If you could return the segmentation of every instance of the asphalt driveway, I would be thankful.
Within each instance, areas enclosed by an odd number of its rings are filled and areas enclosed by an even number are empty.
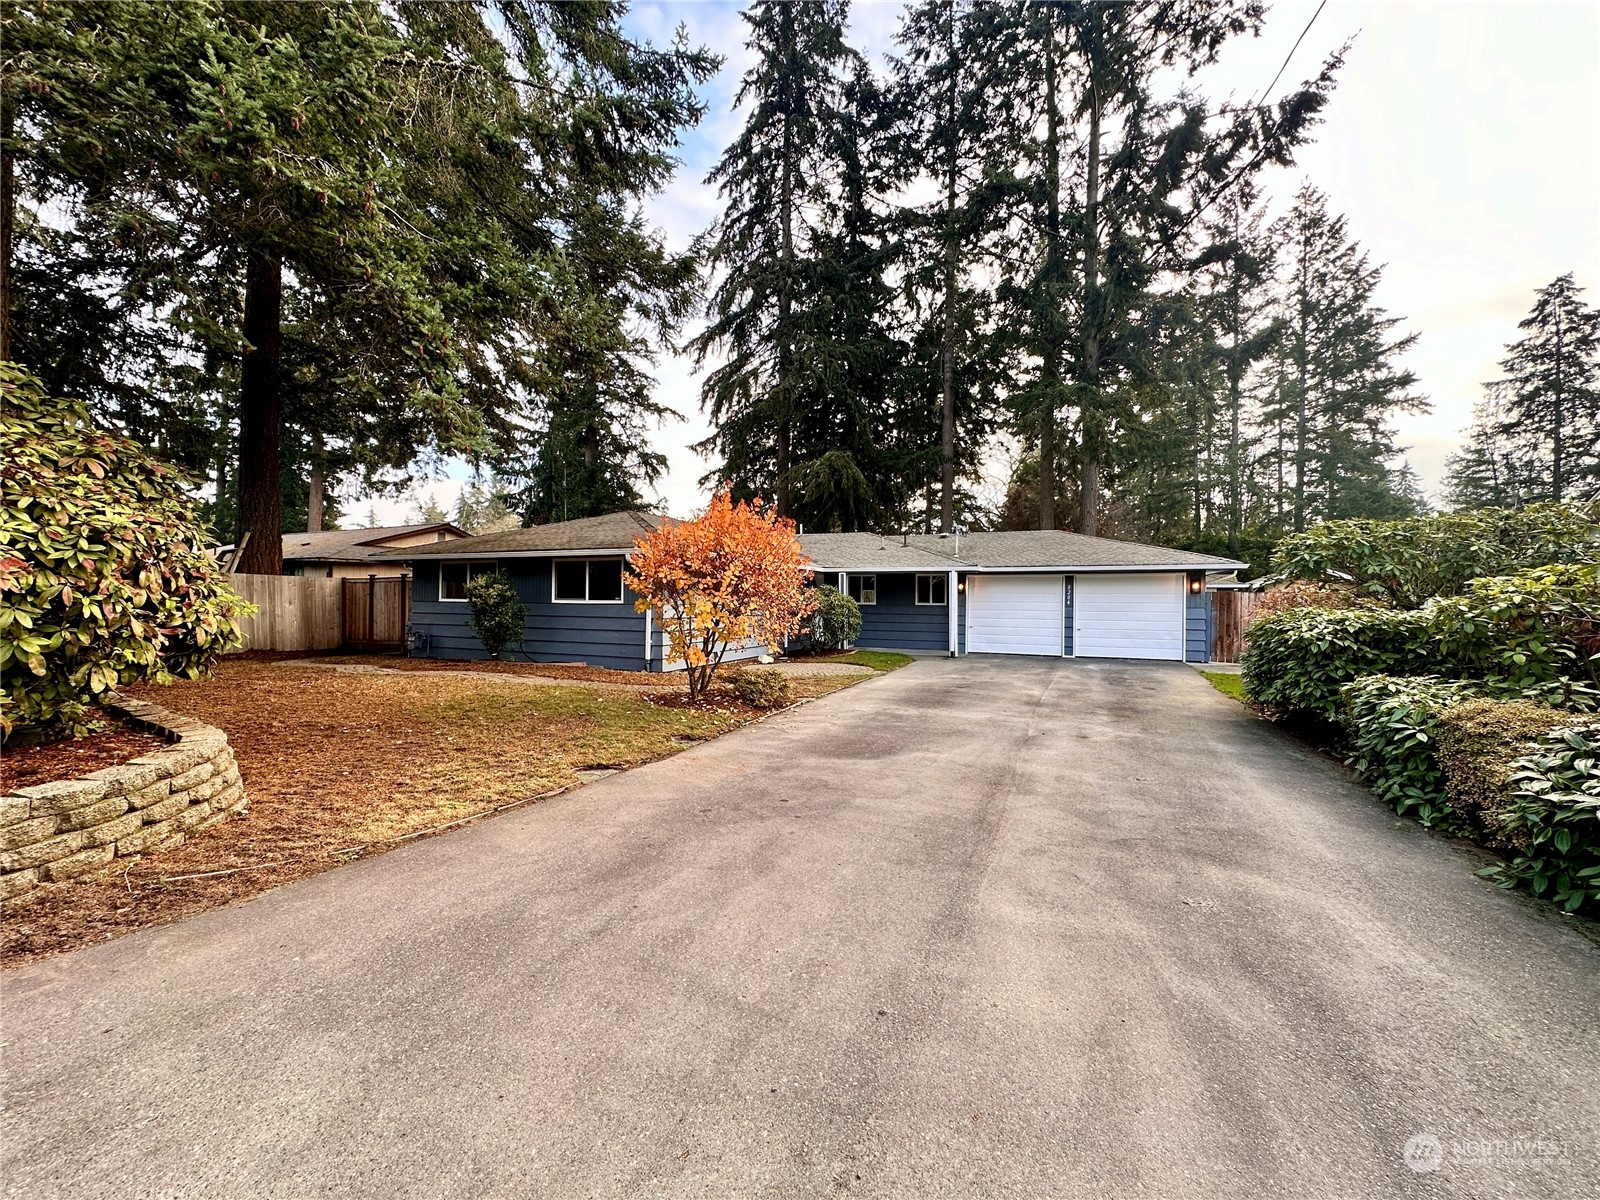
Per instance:
[[[1567,919],[1475,880],[1471,857],[1391,816],[1330,763],[1288,742],[1179,665],[971,659],[927,662],[559,799],[274,891],[248,903],[23,969],[3,979],[5,1194],[24,1197],[1049,1196],[1580,1196],[1600,1193],[1600,952]],[[1401,1148],[1419,1133],[1438,1138],[1440,1170],[1412,1171]]]

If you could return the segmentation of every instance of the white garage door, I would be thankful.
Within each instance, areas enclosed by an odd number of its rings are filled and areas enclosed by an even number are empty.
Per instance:
[[[974,575],[968,577],[967,652],[972,653],[992,653],[1060,656],[1063,652],[1065,618],[1063,575]]]
[[[1184,660],[1185,577],[1178,574],[1096,574],[1075,576],[1073,606],[1074,656],[1095,657]]]

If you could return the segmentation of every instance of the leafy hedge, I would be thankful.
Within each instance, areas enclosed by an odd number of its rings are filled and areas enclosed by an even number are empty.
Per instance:
[[[1252,624],[1241,661],[1246,699],[1282,717],[1311,715],[1326,721],[1338,720],[1342,709],[1341,688],[1365,675],[1409,675],[1430,669],[1433,643],[1426,615],[1420,612],[1373,609],[1299,609],[1275,613]]]
[[[1345,723],[1350,733],[1351,753],[1348,760],[1377,796],[1401,814],[1414,816],[1423,826],[1464,834],[1472,832],[1470,819],[1450,804],[1445,772],[1436,749],[1442,713],[1473,698],[1472,684],[1430,677],[1400,678],[1378,675],[1365,677],[1342,688]]]
[[[771,709],[783,707],[794,702],[794,688],[789,676],[780,671],[742,668],[723,671],[717,682],[717,691],[755,708]]]
[[[1452,706],[1436,715],[1433,748],[1444,777],[1450,806],[1469,820],[1487,843],[1506,849],[1518,848],[1502,824],[1502,813],[1511,795],[1507,783],[1513,772],[1513,764],[1528,753],[1537,739],[1553,730],[1573,725],[1575,714],[1524,701],[1500,701],[1478,697]]]
[[[859,636],[862,625],[862,616],[858,603],[850,596],[829,585],[821,584],[813,589],[818,606],[812,617],[809,630],[812,645],[820,649],[839,649],[854,641]]]
[[[82,403],[47,397],[38,380],[11,363],[0,363],[0,668],[4,678],[4,737],[84,731],[88,706],[121,684],[204,675],[224,651],[240,643],[239,621],[254,610],[228,586],[227,577],[210,553],[183,480],[174,469],[126,438],[97,429]]]
[[[466,585],[466,597],[469,604],[468,621],[490,658],[498,660],[509,647],[523,645],[528,608],[518,598],[513,581],[504,572],[494,571],[473,576]]]
[[[1414,610],[1297,609],[1275,613],[1251,624],[1242,664],[1247,698],[1280,717],[1339,718],[1342,687],[1368,675],[1444,675],[1478,680],[1484,692],[1502,698],[1520,698],[1581,711],[1600,710],[1600,569],[1591,564],[1536,568],[1511,576],[1474,580],[1461,596],[1443,597]]]
[[[1499,816],[1506,838],[1522,851],[1509,863],[1483,872],[1504,886],[1525,885],[1537,895],[1547,895],[1570,911],[1600,903],[1600,722],[1553,731],[1543,736],[1534,751],[1514,763],[1510,781],[1513,794]]]
[[[1417,608],[1435,597],[1459,594],[1475,579],[1561,563],[1595,563],[1600,557],[1597,527],[1600,523],[1600,501],[1589,505],[1541,503],[1516,511],[1489,509],[1397,520],[1351,519],[1326,522],[1281,540],[1273,558],[1274,569],[1288,578],[1324,583],[1331,578],[1346,578],[1360,592],[1380,597],[1399,608]]]

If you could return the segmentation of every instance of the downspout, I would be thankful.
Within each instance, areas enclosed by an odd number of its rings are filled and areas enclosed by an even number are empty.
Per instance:
[[[958,570],[952,569],[948,572],[947,595],[948,623],[948,653],[951,658],[957,657],[959,649],[958,614],[959,602]]]
[[[644,651],[645,669],[648,673],[652,668],[653,657],[652,650],[652,625],[653,609],[647,607],[644,613]]]

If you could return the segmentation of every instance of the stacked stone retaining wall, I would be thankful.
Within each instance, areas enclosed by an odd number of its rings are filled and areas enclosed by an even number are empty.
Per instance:
[[[44,883],[71,879],[121,858],[172,848],[245,806],[246,796],[239,770],[224,731],[142,701],[120,698],[104,706],[140,728],[172,741],[163,749],[76,779],[26,787],[0,796],[0,901],[9,901]]]

